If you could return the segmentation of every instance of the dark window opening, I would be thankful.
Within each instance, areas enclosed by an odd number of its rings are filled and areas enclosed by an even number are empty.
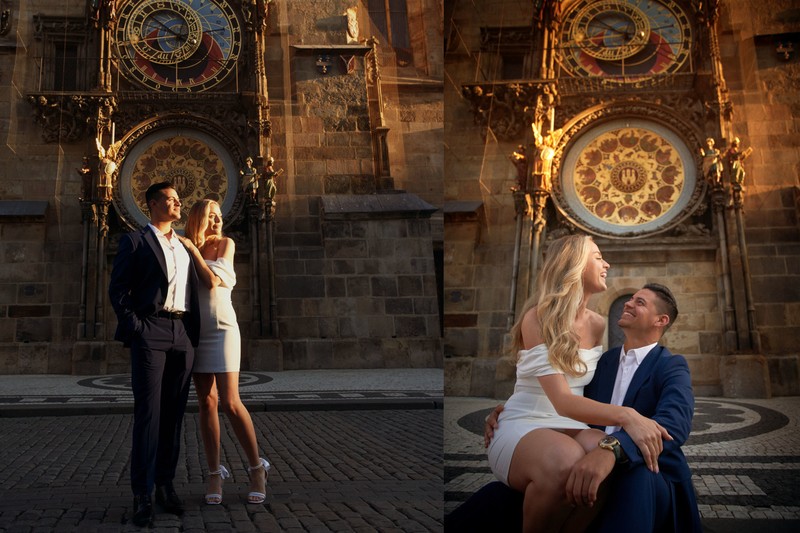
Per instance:
[[[504,55],[502,59],[502,67],[501,78],[508,80],[516,80],[524,78],[524,63],[525,57],[521,55]]]
[[[79,89],[78,84],[78,67],[79,63],[78,46],[73,43],[59,43],[54,46],[53,75],[53,90],[58,91],[75,91]]]
[[[408,27],[408,17],[406,0],[368,0],[368,11],[370,19],[378,31],[385,39],[387,44],[393,48],[400,66],[405,66],[411,64],[413,60]]]

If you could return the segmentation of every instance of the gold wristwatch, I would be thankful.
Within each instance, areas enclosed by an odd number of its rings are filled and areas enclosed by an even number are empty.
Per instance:
[[[625,459],[623,453],[619,440],[617,438],[610,435],[607,435],[601,439],[598,443],[599,447],[613,452],[616,462],[624,462]]]

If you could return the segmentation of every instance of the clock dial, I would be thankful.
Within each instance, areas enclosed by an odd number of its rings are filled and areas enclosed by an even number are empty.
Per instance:
[[[566,156],[561,171],[560,194],[568,209],[581,226],[589,226],[593,231],[613,235],[625,235],[646,233],[660,229],[678,216],[688,204],[696,183],[694,159],[686,144],[672,131],[660,125],[643,120],[615,120],[592,129],[579,137]]]
[[[148,0],[144,2],[131,1],[123,5],[119,11],[116,38],[122,73],[128,79],[145,87],[157,90],[189,92],[206,90],[223,82],[234,69],[241,51],[241,27],[233,8],[224,0]]]
[[[145,196],[146,189],[155,182],[169,181],[174,184],[183,204],[181,221],[175,223],[173,227],[182,228],[186,220],[188,210],[196,201],[207,198],[217,201],[221,207],[223,215],[227,216],[234,208],[237,197],[239,173],[232,157],[219,140],[204,132],[185,128],[166,128],[150,134],[138,141],[126,155],[124,164],[120,172],[114,197],[120,201],[117,212],[132,226],[142,226],[147,224],[149,219]]]
[[[617,78],[622,82],[637,81],[649,76],[676,72],[685,64],[690,52],[691,28],[688,17],[673,0],[580,0],[567,8],[560,40],[562,48],[561,64],[572,75]]]

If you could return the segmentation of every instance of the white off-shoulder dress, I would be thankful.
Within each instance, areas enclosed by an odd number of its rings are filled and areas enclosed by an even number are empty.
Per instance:
[[[504,409],[499,416],[498,424],[488,450],[488,458],[491,469],[497,478],[508,485],[508,472],[515,448],[521,439],[532,430],[540,428],[567,429],[585,429],[589,427],[585,424],[559,415],[539,384],[538,377],[561,373],[553,368],[548,361],[548,350],[544,343],[529,349],[520,351],[514,392],[505,404]],[[582,396],[584,387],[591,381],[599,359],[603,351],[601,345],[590,349],[579,349],[580,356],[587,366],[587,373],[579,377],[564,376],[573,394]]]
[[[232,290],[236,283],[236,276],[232,263],[223,257],[214,261],[206,260],[207,265],[221,280],[220,285],[210,291],[201,284],[199,295],[201,314],[200,342],[195,352],[194,373],[215,373],[236,372],[240,371],[241,351],[241,339],[236,316],[231,299]]]

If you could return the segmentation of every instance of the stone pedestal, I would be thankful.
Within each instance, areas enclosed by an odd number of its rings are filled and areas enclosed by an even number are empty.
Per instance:
[[[496,366],[497,360],[484,358],[475,358],[472,363],[470,395],[481,397],[495,397],[495,382]]]
[[[513,392],[516,381],[516,356],[506,356],[497,360],[495,375],[495,386],[494,397],[501,400],[505,400],[509,398]]]
[[[769,369],[771,391],[774,396],[793,396],[800,395],[800,356],[796,355],[788,355],[786,356],[771,356],[767,357],[767,362]]]
[[[246,370],[257,371],[283,371],[283,349],[281,341],[276,339],[249,339],[246,344],[247,352],[243,358],[242,370],[245,370],[244,363],[247,362],[247,366]]]
[[[471,396],[469,388],[471,382],[472,362],[472,358],[462,357],[447,357],[444,362],[444,378],[445,396]]]
[[[695,396],[722,396],[722,386],[720,382],[720,355],[703,354],[701,355],[685,355],[690,369],[693,389]]]
[[[767,360],[762,354],[741,354],[739,355],[728,355],[720,358],[720,378],[722,385],[723,396],[730,398],[768,398],[772,397]]]
[[[73,345],[72,356],[72,366],[71,373],[74,375],[102,375],[108,373],[108,353],[109,343],[105,341],[78,341]]]

